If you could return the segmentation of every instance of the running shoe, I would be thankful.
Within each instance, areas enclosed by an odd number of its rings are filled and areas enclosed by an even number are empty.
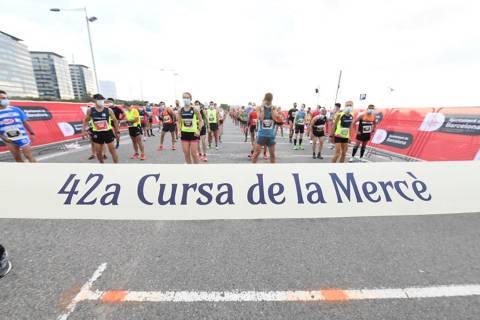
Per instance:
[[[88,158],[88,160],[92,160],[96,158],[94,157],[96,156],[92,155]]]
[[[217,150],[219,150],[219,147],[217,146],[214,148]]]
[[[293,150],[299,150],[299,147],[295,145],[293,148]]]
[[[300,150],[304,150],[304,146],[302,145],[300,145],[299,148]]]
[[[313,153],[313,159],[316,159],[316,155],[317,154]]]
[[[5,276],[11,271],[12,267],[12,265],[8,258],[8,254],[5,248],[1,245],[0,246],[0,278],[1,278]]]
[[[105,155],[103,156],[104,160],[108,159],[107,155]]]
[[[172,151],[175,151],[176,149],[175,145],[174,144],[171,148]]]
[[[352,162],[354,162],[354,157],[351,157],[349,160],[350,164]]]
[[[268,160],[268,157],[265,153],[263,157],[264,160]]]
[[[163,145],[161,145],[160,147],[159,145],[158,151],[163,151],[164,149]]]
[[[325,159],[320,155],[322,154],[318,153],[317,158],[318,159]]]
[[[134,154],[129,158],[132,159],[138,159],[139,155],[140,154],[136,153]]]
[[[204,162],[208,162],[208,159],[206,154],[205,156],[204,154],[203,159]]]
[[[146,158],[145,159],[145,154],[141,154],[140,159],[140,160],[144,161]]]

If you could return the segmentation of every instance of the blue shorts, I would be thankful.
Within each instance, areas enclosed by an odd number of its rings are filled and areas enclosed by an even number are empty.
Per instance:
[[[276,144],[275,139],[275,137],[257,136],[257,144],[263,146],[273,146]]]
[[[21,149],[31,144],[31,141],[29,137],[25,137],[25,138],[18,140],[12,141],[12,145],[13,144]]]

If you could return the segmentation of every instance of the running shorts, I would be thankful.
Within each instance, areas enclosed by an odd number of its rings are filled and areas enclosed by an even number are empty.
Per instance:
[[[323,131],[319,131],[313,130],[312,132],[315,137],[321,137],[325,136],[325,132]]]
[[[203,136],[207,134],[207,130],[205,125],[204,125],[201,130],[200,132],[200,136]]]
[[[112,129],[108,131],[101,131],[93,132],[92,139],[93,142],[99,144],[108,144],[112,143],[115,139],[115,136]]]
[[[191,132],[181,132],[181,141],[189,141],[193,142],[197,141],[198,143],[199,137],[195,136],[195,133]]]
[[[359,141],[364,142],[368,142],[371,138],[371,133],[359,133],[358,135],[357,133],[356,139]]]
[[[338,137],[334,137],[334,142],[337,143],[348,143],[349,141],[349,139],[348,138]]]
[[[274,146],[276,144],[275,139],[274,137],[270,137],[258,136],[257,139],[257,144],[261,146]]]
[[[211,131],[215,132],[218,131],[219,128],[218,123],[211,123],[209,124],[210,128],[210,132]]]
[[[165,123],[167,124],[163,124],[162,131],[165,132],[174,132],[175,130],[175,126],[172,122],[171,124]]]
[[[129,129],[129,135],[132,137],[136,137],[142,134],[142,131],[140,127],[131,127],[127,128]]]
[[[295,133],[299,133],[303,134],[304,132],[305,126],[303,125],[295,125]]]
[[[252,134],[254,134],[256,130],[257,126],[256,128],[256,125],[251,125],[250,127],[249,125],[249,129]]]

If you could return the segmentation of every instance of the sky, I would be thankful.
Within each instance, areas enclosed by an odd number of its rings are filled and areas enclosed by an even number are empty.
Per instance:
[[[118,96],[125,99],[141,98],[156,102],[163,100],[170,103],[184,91],[190,91],[195,99],[245,106],[250,100],[260,104],[265,92],[273,92],[275,104],[287,109],[294,102],[331,107],[335,101],[339,71],[343,70],[338,102],[353,100],[357,108],[372,103],[379,107],[474,106],[480,105],[480,18],[480,0],[202,0],[141,0],[131,1],[109,0],[14,0],[0,0],[0,30],[22,39],[31,51],[53,51],[66,57],[68,61],[92,66],[85,21],[82,12],[50,12],[49,8],[77,8],[87,6],[88,14],[99,19],[90,25],[99,80],[111,80],[116,83]],[[367,101],[358,101],[361,93],[367,94]],[[315,88],[319,88],[319,95],[315,95]]]

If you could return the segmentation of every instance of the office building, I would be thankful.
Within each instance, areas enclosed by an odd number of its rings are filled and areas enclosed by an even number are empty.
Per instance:
[[[37,97],[39,96],[33,70],[32,62],[30,54],[26,45],[18,38],[1,31],[0,32],[0,89],[6,91],[10,97]]]
[[[40,97],[62,99],[74,99],[74,96],[70,71],[67,60],[62,56],[53,52],[31,51],[31,53],[35,77],[39,94]]]
[[[93,73],[87,66],[79,64],[69,64],[70,71],[72,84],[75,99],[84,99],[90,97],[94,94],[98,92],[95,83]]]
[[[110,81],[104,80],[106,81],[99,81],[100,91],[100,92],[105,98],[110,97],[116,99],[117,97],[116,85],[114,81]]]

